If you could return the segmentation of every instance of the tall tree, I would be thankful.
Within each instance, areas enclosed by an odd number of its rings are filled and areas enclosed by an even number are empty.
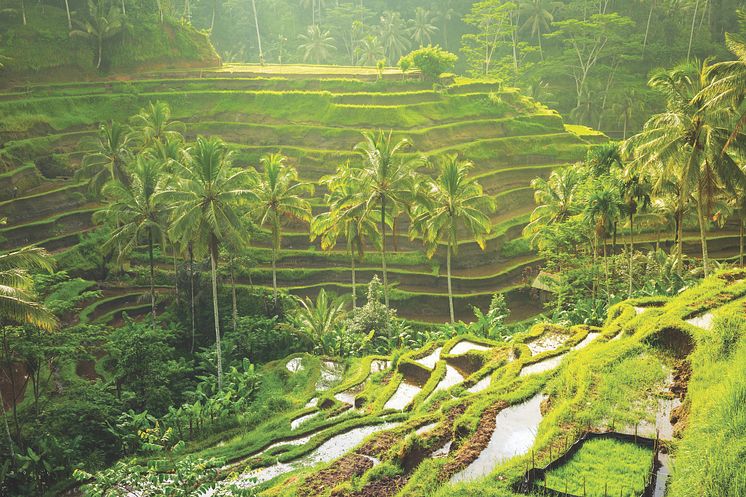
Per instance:
[[[259,59],[260,63],[264,63],[264,55],[262,47],[262,43],[261,36],[259,28],[259,23],[256,6],[256,0],[252,0],[253,18],[254,16],[256,34],[257,38],[259,53]]]
[[[113,38],[122,32],[124,25],[122,15],[117,7],[108,4],[107,0],[88,0],[88,18],[82,21],[76,19],[74,23],[78,25],[78,29],[70,31],[70,36],[80,37],[86,39],[91,40],[96,48],[97,54],[97,59],[96,68],[101,69],[103,58],[103,50],[105,42]]]
[[[130,119],[131,128],[133,137],[140,147],[157,149],[159,147],[167,147],[171,144],[176,143],[180,143],[183,139],[182,133],[185,131],[185,126],[182,122],[171,119],[171,110],[169,105],[164,102],[156,101],[155,103],[151,102]],[[170,150],[165,150],[166,156]]]
[[[543,61],[544,55],[542,41],[542,36],[550,31],[551,24],[555,20],[551,10],[553,2],[546,0],[524,0],[519,2],[521,18],[524,20],[520,30],[530,32],[530,35],[537,39],[541,58]]]
[[[51,271],[53,267],[53,261],[43,249],[37,248],[25,248],[18,251],[0,254],[0,309],[0,325],[5,325],[9,323],[26,324],[47,330],[53,330],[57,325],[57,321],[53,314],[38,303],[34,291],[34,283],[28,271],[40,270]],[[15,464],[14,445],[4,408],[5,403],[0,389],[0,407],[2,407],[5,432],[11,457],[11,464]],[[13,402],[13,413],[17,433],[19,425],[15,402]],[[0,223],[5,223],[5,219],[0,219]],[[7,343],[2,344],[7,349]]]
[[[715,198],[724,189],[731,189],[744,183],[744,174],[737,164],[745,149],[744,136],[739,134],[734,140],[729,127],[735,118],[732,106],[708,105],[702,91],[710,85],[712,72],[710,60],[701,62],[683,64],[671,70],[657,73],[650,79],[650,85],[666,96],[667,106],[666,112],[653,116],[646,124],[642,132],[627,141],[642,164],[666,164],[681,169],[676,176],[679,180],[680,205],[684,204],[691,195],[695,195],[698,218],[704,275],[710,275],[707,233],[709,218]],[[679,258],[683,257],[683,241],[679,235]]]
[[[406,25],[399,12],[389,11],[385,11],[381,17],[379,28],[379,38],[384,48],[388,62],[394,65],[410,47],[409,38],[408,40]]]
[[[433,23],[434,21],[430,11],[420,6],[415,9],[415,15],[414,19],[410,20],[410,26],[409,31],[413,41],[421,47],[432,42],[432,36],[438,29]]]
[[[600,180],[595,186],[589,196],[582,216],[594,233],[594,245],[593,249],[594,259],[597,255],[599,244],[602,244],[607,301],[610,301],[610,280],[608,254],[606,241],[621,213],[620,207],[622,203],[617,189],[608,181]]]
[[[221,243],[229,239],[234,242],[244,239],[245,234],[241,229],[240,207],[242,203],[257,200],[255,195],[248,187],[251,178],[246,170],[235,170],[231,168],[233,156],[221,139],[198,137],[194,145],[185,150],[184,159],[175,166],[178,183],[159,195],[159,200],[170,206],[173,212],[170,230],[173,237],[181,242],[182,247],[189,247],[199,253],[207,253],[210,257],[214,323],[216,343],[216,359],[218,387],[222,389],[222,353],[218,304],[217,273],[219,249]]]
[[[85,156],[81,167],[76,173],[76,177],[80,179],[88,179],[93,190],[98,193],[108,181],[118,181],[126,185],[129,181],[126,165],[132,156],[130,141],[129,128],[113,120],[108,124],[100,124],[97,138],[90,146],[96,150]]]
[[[303,54],[303,61],[312,60],[315,64],[320,64],[328,59],[335,50],[334,40],[329,31],[322,31],[318,25],[312,25],[308,27],[307,34],[298,36],[302,43],[299,47]]]
[[[351,264],[351,276],[353,308],[357,307],[356,275],[355,260],[363,255],[367,241],[379,244],[380,238],[376,225],[369,212],[364,209],[364,205],[354,202],[361,194],[360,188],[361,183],[355,180],[349,162],[339,167],[335,175],[325,178],[321,181],[327,188],[329,192],[326,196],[326,204],[330,206],[328,211],[314,217],[311,226],[311,240],[320,237],[322,250],[329,250],[335,247],[340,236],[344,237]]]
[[[255,197],[250,210],[251,216],[259,226],[270,228],[272,240],[272,261],[273,295],[275,306],[277,306],[278,300],[276,265],[277,256],[281,246],[282,222],[293,220],[311,223],[311,205],[300,195],[312,192],[313,188],[311,184],[299,181],[297,170],[293,167],[286,164],[286,157],[278,153],[272,153],[261,158],[262,173],[253,172],[253,178]]]
[[[355,174],[355,180],[361,182],[359,187],[360,195],[358,202],[364,206],[366,214],[377,209],[380,213],[381,252],[385,304],[389,306],[388,276],[386,258],[386,240],[387,214],[393,206],[400,206],[410,201],[412,193],[412,186],[411,181],[418,162],[402,155],[405,149],[412,144],[407,140],[393,141],[391,131],[387,134],[381,130],[377,132],[363,132],[363,141],[356,145],[355,150],[361,155],[363,162],[361,169]]]
[[[529,236],[534,242],[544,226],[563,222],[579,212],[580,196],[580,189],[582,178],[577,169],[572,167],[555,170],[551,173],[548,179],[538,178],[532,180],[531,186],[534,191],[534,200],[537,206],[530,216],[530,221],[523,230],[524,236]]]
[[[165,245],[165,224],[166,210],[158,198],[158,194],[165,189],[166,176],[162,175],[163,168],[161,162],[151,156],[145,154],[138,156],[130,171],[131,180],[127,185],[117,180],[107,184],[103,191],[104,197],[108,201],[108,205],[94,216],[96,222],[112,220],[116,225],[111,237],[105,244],[105,248],[117,248],[120,261],[137,249],[143,241],[147,244],[148,253],[151,312],[151,322],[154,329],[156,320],[156,310],[154,245],[158,243],[163,249]]]
[[[445,242],[449,307],[451,323],[455,322],[453,299],[451,264],[452,255],[456,255],[458,250],[459,231],[463,230],[474,239],[481,249],[485,250],[485,235],[491,231],[491,220],[488,214],[496,209],[494,199],[484,194],[481,186],[473,179],[468,177],[468,172],[474,165],[468,161],[460,161],[455,154],[443,158],[439,167],[438,176],[425,187],[425,200],[415,212],[415,217],[412,225],[414,232],[422,235],[428,247],[428,255],[432,256],[436,252],[439,243]]]

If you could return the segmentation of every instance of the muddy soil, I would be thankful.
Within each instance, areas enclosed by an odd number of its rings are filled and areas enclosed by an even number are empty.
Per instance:
[[[456,453],[454,457],[443,466],[438,479],[441,481],[447,481],[455,474],[466,467],[478,458],[489,443],[495,430],[497,415],[500,411],[508,407],[508,403],[500,401],[485,410],[482,415],[476,431],[463,445],[458,444],[459,440],[467,434],[458,433],[454,442]]]
[[[304,495],[311,496],[319,495],[343,482],[352,480],[350,479],[361,476],[368,470],[372,468],[374,464],[372,460],[356,453],[351,453],[336,461],[333,465],[310,476],[306,480],[303,485]]]

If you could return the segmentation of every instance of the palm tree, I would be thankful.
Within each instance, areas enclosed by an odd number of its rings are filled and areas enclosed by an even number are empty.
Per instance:
[[[680,169],[676,177],[680,179],[680,204],[684,204],[690,195],[694,194],[698,217],[704,274],[709,276],[709,261],[707,241],[708,219],[716,196],[725,188],[731,189],[744,183],[744,173],[738,166],[737,159],[743,152],[744,143],[743,134],[733,137],[728,125],[733,121],[734,113],[731,106],[709,105],[702,92],[710,83],[712,73],[710,60],[700,63],[684,64],[671,70],[654,75],[650,82],[651,87],[660,91],[667,97],[667,111],[653,116],[645,125],[643,131],[628,141],[641,163],[668,164]],[[680,236],[679,258],[683,256]]]
[[[123,30],[124,26],[122,15],[116,7],[112,5],[106,10],[106,0],[88,0],[88,4],[89,18],[83,21],[75,20],[75,24],[80,28],[70,31],[70,36],[75,36],[84,38],[93,41],[97,50],[97,61],[96,68],[100,70],[103,57],[103,46],[105,41],[110,39],[117,35]]]
[[[392,132],[386,133],[379,131],[378,133],[370,132],[363,132],[363,141],[356,145],[355,150],[362,156],[363,164],[360,170],[356,172],[355,180],[362,182],[359,186],[360,195],[358,202],[364,207],[366,215],[377,208],[380,214],[381,253],[385,303],[388,307],[389,302],[386,255],[386,241],[387,211],[410,201],[412,193],[411,182],[417,162],[410,159],[405,159],[401,155],[405,148],[410,146],[409,140],[403,139],[393,144],[392,137]]]
[[[127,127],[113,120],[110,124],[100,124],[97,140],[94,146],[98,149],[93,153],[89,154],[84,157],[81,168],[76,173],[76,177],[88,179],[92,188],[96,193],[100,192],[106,182],[111,181],[118,181],[126,185],[129,181],[126,165],[131,158],[129,131]]]
[[[315,303],[309,298],[301,299],[297,299],[300,305],[298,311],[293,318],[294,323],[299,331],[310,338],[314,345],[318,347],[323,341],[324,336],[334,331],[337,326],[341,323],[345,316],[344,303],[342,299],[329,296],[324,289],[321,289],[316,299]]]
[[[540,178],[532,179],[531,186],[534,191],[534,200],[537,206],[531,214],[530,221],[523,230],[523,235],[531,237],[533,243],[540,234],[543,226],[564,222],[579,211],[579,189],[582,178],[578,170],[573,166],[553,171],[547,180]]]
[[[274,153],[265,156],[260,160],[263,170],[261,174],[253,171],[255,198],[250,210],[252,218],[262,227],[269,226],[272,238],[272,260],[273,294],[275,306],[277,306],[278,300],[276,265],[277,254],[281,246],[281,233],[283,221],[296,220],[307,223],[311,223],[311,207],[308,201],[299,196],[305,192],[313,192],[313,187],[308,183],[300,182],[296,168],[286,165],[286,157],[278,153]]]
[[[327,60],[336,49],[334,45],[334,40],[329,31],[322,31],[318,25],[312,25],[308,27],[306,35],[299,35],[299,39],[303,42],[299,47],[303,52],[303,60],[305,62],[311,59],[317,64]]]
[[[72,30],[72,22],[69,4],[69,0],[64,0],[65,5],[66,15],[67,15],[68,27],[69,30]]]
[[[522,25],[521,30],[526,31],[530,31],[531,35],[537,38],[539,46],[541,59],[544,60],[542,41],[542,35],[548,33],[554,18],[553,14],[548,10],[549,6],[547,0],[525,0],[520,2],[520,13],[521,17],[526,19]]]
[[[634,245],[635,225],[634,227],[635,216],[643,210],[651,206],[651,184],[647,181],[645,177],[640,176],[634,168],[627,168],[625,175],[621,183],[621,193],[626,213],[628,216],[630,232],[630,242],[628,258],[628,297],[631,298],[633,290],[633,273],[632,266],[634,249]]]
[[[706,107],[720,107],[728,104],[739,111],[738,121],[726,146],[730,146],[731,141],[740,134],[746,122],[746,110],[741,105],[746,99],[746,41],[739,35],[726,33],[726,46],[736,58],[736,60],[717,63],[711,67],[711,74],[712,80],[709,86],[702,91],[701,97],[707,99]],[[740,13],[739,18],[746,21],[746,14]]]
[[[127,185],[118,181],[107,184],[103,191],[104,197],[109,200],[108,206],[94,215],[96,222],[103,220],[114,220],[117,226],[104,246],[110,248],[116,244],[120,261],[136,249],[144,239],[148,247],[151,311],[151,324],[155,328],[156,314],[155,283],[154,270],[155,264],[153,251],[155,243],[160,243],[161,248],[165,246],[165,219],[166,209],[158,200],[158,194],[165,189],[165,177],[162,173],[162,163],[150,155],[139,155],[131,170],[131,182]]]
[[[244,170],[231,170],[232,154],[220,139],[198,137],[194,145],[185,151],[183,161],[174,165],[178,182],[160,195],[158,201],[170,206],[173,212],[170,233],[173,238],[180,241],[181,246],[202,253],[206,252],[210,257],[214,323],[216,340],[216,355],[218,387],[222,389],[222,359],[217,287],[217,273],[219,245],[228,239],[235,242],[244,238],[240,214],[240,203],[256,201],[256,195],[246,187],[250,184],[249,174]]]
[[[379,30],[379,37],[384,48],[388,61],[392,63],[396,63],[410,46],[409,40],[406,35],[407,30],[404,21],[398,12],[387,11],[381,16]]]
[[[422,7],[417,7],[415,11],[415,18],[410,21],[410,26],[409,31],[413,40],[421,47],[432,42],[432,36],[438,29],[433,23],[433,17],[429,11]]]
[[[610,299],[609,284],[609,269],[606,239],[611,232],[615,223],[621,215],[620,207],[621,203],[618,192],[614,185],[602,180],[595,187],[588,198],[586,206],[583,212],[583,218],[593,230],[594,236],[594,245],[593,250],[594,260],[597,256],[599,242],[603,247],[603,253],[607,300]]]
[[[26,324],[47,330],[53,330],[57,325],[57,321],[54,315],[37,302],[33,291],[34,283],[28,271],[39,270],[51,271],[53,267],[53,261],[43,249],[37,248],[25,248],[14,252],[0,254],[0,325],[11,323]],[[3,407],[3,420],[12,461],[16,460],[10,428]],[[15,401],[12,408],[17,432],[19,427]],[[0,389],[0,407],[5,405]],[[5,220],[0,218],[0,224],[4,224]]]
[[[184,132],[185,126],[181,121],[171,121],[171,110],[169,105],[164,102],[157,101],[156,103],[151,102],[137,114],[131,118],[131,127],[133,135],[142,148],[154,148],[166,146],[171,143],[180,143],[183,139],[182,133]]]
[[[378,37],[368,35],[359,41],[358,45],[355,49],[355,53],[357,58],[357,63],[362,66],[375,66],[379,60],[385,57],[385,52]]]
[[[311,224],[311,241],[320,236],[322,250],[329,250],[334,248],[340,235],[345,238],[347,251],[350,256],[351,263],[353,308],[357,307],[356,277],[355,260],[364,254],[366,240],[370,240],[377,244],[381,241],[374,221],[361,204],[355,203],[355,199],[360,196],[360,182],[355,181],[349,163],[339,167],[336,174],[322,179],[322,184],[326,185],[329,192],[326,196],[326,204],[330,206],[328,211],[316,216]]]
[[[259,53],[259,59],[260,63],[264,64],[264,56],[262,48],[262,44],[260,32],[259,28],[259,24],[256,6],[256,1],[252,0],[252,4],[253,12],[255,23],[255,28],[257,37]]]
[[[455,322],[452,287],[451,264],[452,255],[457,255],[459,229],[464,229],[472,236],[481,249],[485,248],[485,235],[491,231],[491,220],[487,213],[495,210],[495,200],[483,194],[482,188],[475,180],[468,177],[468,172],[474,165],[468,161],[459,161],[455,154],[443,158],[437,178],[426,187],[427,200],[415,212],[412,231],[422,235],[428,247],[428,255],[431,256],[436,252],[439,242],[445,242],[447,246],[447,274],[449,305],[451,323]]]

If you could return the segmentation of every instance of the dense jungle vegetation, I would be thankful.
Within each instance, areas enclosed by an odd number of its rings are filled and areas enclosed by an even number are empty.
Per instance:
[[[141,0],[1,1],[0,6],[0,235],[0,495],[14,496],[468,496],[510,497],[531,492],[534,470],[545,471],[541,485],[567,495],[627,495],[741,497],[746,494],[746,382],[746,274],[743,267],[746,218],[746,14],[737,0],[546,1],[306,0],[201,1]]]

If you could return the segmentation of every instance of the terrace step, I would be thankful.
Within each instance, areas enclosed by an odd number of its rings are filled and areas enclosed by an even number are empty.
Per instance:
[[[68,184],[52,190],[32,193],[31,195],[0,202],[0,217],[7,217],[10,225],[17,225],[37,219],[42,219],[52,214],[77,209],[89,202],[86,194],[89,189],[87,184]],[[54,187],[55,183],[51,182],[47,184]]]

